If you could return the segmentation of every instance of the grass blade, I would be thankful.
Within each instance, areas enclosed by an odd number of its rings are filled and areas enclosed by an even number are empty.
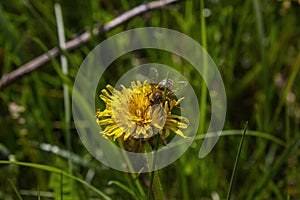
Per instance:
[[[11,179],[8,179],[9,182],[17,196],[19,200],[22,200],[22,198],[20,194],[14,184]]]
[[[10,164],[24,166],[39,169],[50,172],[61,174],[64,176],[68,177],[79,182],[85,186],[93,191],[104,199],[106,200],[110,200],[112,199],[95,187],[91,185],[85,181],[62,170],[55,167],[50,166],[46,165],[33,163],[23,162],[8,161],[4,160],[0,160],[0,164]]]
[[[207,109],[207,86],[203,80],[201,87],[201,91],[200,108],[200,123],[199,125],[200,133],[204,133],[206,112],[207,112],[206,107]],[[207,44],[206,29],[206,25],[204,13],[204,0],[200,0],[200,13],[201,33],[201,42],[204,50],[206,50],[207,50]],[[207,57],[204,55],[203,56],[203,62],[202,60],[203,68],[203,72],[202,76],[205,77],[207,76],[208,64]],[[204,54],[206,53],[203,51]]]
[[[133,198],[138,199],[136,196],[136,195],[130,188],[118,181],[112,180],[111,182],[110,180],[108,184],[111,185],[115,185],[122,189],[130,194]]]
[[[160,138],[160,134],[157,134],[156,144],[155,145],[154,152],[154,156],[153,160],[152,169],[150,177],[150,182],[148,192],[148,199],[150,200],[151,198],[152,189],[153,185],[154,182],[160,185],[160,188],[159,186],[157,187],[158,191],[154,191],[158,193],[156,194],[154,194],[155,200],[157,196],[158,195],[162,194],[162,188],[160,184],[160,181],[157,172],[155,171],[155,167],[157,159],[157,154],[159,143]],[[165,105],[166,98],[167,92],[167,83],[164,88],[164,93],[163,98],[162,105]],[[167,74],[166,79],[167,81],[165,82],[168,82],[169,76],[169,74]]]
[[[282,107],[284,104],[287,98],[288,94],[291,90],[293,85],[295,82],[297,75],[298,72],[300,67],[300,53],[299,53],[296,58],[296,60],[292,68],[291,73],[280,97],[279,103],[275,111],[274,118],[273,116],[273,121],[277,121],[279,117],[279,115],[281,111]]]
[[[37,192],[38,200],[40,200],[40,190],[38,186],[37,188]]]
[[[278,137],[274,136],[274,135],[259,131],[251,130],[247,130],[246,134],[244,135],[249,136],[251,136],[265,139],[277,144],[284,147],[286,146],[286,142]],[[244,133],[240,131],[242,130],[226,130],[221,132],[223,133],[219,136],[221,137],[238,135],[242,135]],[[208,137],[215,137],[216,133],[210,133],[209,131],[209,133],[198,135],[196,136],[195,140],[202,140]]]
[[[272,178],[279,172],[282,167],[286,162],[290,156],[292,154],[297,150],[299,150],[300,142],[300,137],[299,137],[292,141],[295,141],[288,147],[287,147],[280,157],[277,160],[277,161],[267,174],[263,177],[262,176],[261,180],[253,189],[249,194],[248,199],[252,199],[261,191],[271,178]]]
[[[243,134],[239,145],[238,151],[235,162],[231,178],[229,187],[228,192],[226,199],[227,200],[229,200],[231,195],[233,183],[236,173],[238,165],[238,160],[239,162],[240,155],[242,148],[244,140],[245,134],[246,134],[247,126],[248,122],[246,122],[246,124],[244,128]]]
[[[65,112],[66,132],[66,136],[67,146],[68,151],[71,152],[71,141],[70,124],[71,114],[70,107],[70,103],[69,90],[68,85],[64,82],[63,87],[64,104]],[[55,6],[54,4],[56,19],[58,32],[59,46],[62,50],[65,50],[66,45],[64,29],[62,13],[60,4],[55,2]],[[63,74],[68,75],[68,65],[66,57],[63,55],[60,56],[61,62],[61,66]],[[68,158],[68,161],[69,171],[72,172],[72,164],[71,153]]]

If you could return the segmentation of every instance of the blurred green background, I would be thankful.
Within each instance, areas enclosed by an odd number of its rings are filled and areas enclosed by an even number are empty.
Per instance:
[[[0,199],[39,199],[62,199],[102,199],[106,196],[112,199],[145,199],[150,174],[131,175],[108,168],[93,158],[82,145],[71,118],[70,126],[66,121],[65,113],[68,103],[64,105],[63,84],[67,85],[71,90],[77,72],[84,58],[97,44],[115,34],[133,28],[149,26],[170,28],[188,35],[204,46],[220,70],[226,89],[228,110],[223,134],[210,154],[201,160],[197,155],[202,141],[199,136],[181,158],[169,166],[158,171],[164,199],[225,199],[229,189],[230,180],[243,128],[248,120],[248,129],[232,189],[231,199],[300,199],[300,130],[299,74],[300,58],[300,2],[290,0],[274,1],[261,0],[231,1],[208,0],[204,2],[205,26],[201,18],[201,1],[186,0],[178,2],[141,14],[105,33],[92,37],[89,42],[70,52],[64,52],[68,62],[69,71],[67,75],[62,74],[59,59],[53,59],[38,69],[13,83],[0,91],[0,160],[29,162],[31,166],[0,164]],[[54,8],[55,1],[25,0],[1,1],[0,8],[0,75],[7,74],[55,46],[59,46]],[[97,24],[101,26],[123,13],[145,2],[140,0],[133,1],[117,0],[66,0],[60,1],[64,22],[64,28],[67,41]],[[183,72],[195,88],[200,89],[203,83],[193,76],[193,72],[186,62],[167,53],[147,50],[124,55],[109,68],[102,85],[118,81],[114,78],[120,76],[128,69],[138,63],[157,62],[170,65]],[[209,122],[209,98],[206,107],[207,119],[199,122],[205,128]],[[113,70],[114,76],[110,75],[109,70]],[[71,178],[63,174],[73,174]],[[86,182],[74,181],[77,178]],[[43,164],[43,169],[39,166],[34,164]],[[68,155],[73,154],[71,161]],[[56,168],[65,171],[60,173]],[[159,200],[158,194],[153,197]]]

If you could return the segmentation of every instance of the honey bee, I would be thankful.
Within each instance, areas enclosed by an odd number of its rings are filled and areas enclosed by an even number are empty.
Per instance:
[[[187,84],[187,82],[183,81],[179,81],[175,89],[174,85],[175,86],[173,79],[172,79],[168,77],[167,78],[162,80],[157,84],[153,83],[158,76],[158,73],[156,68],[152,67],[150,69],[150,76],[152,76],[150,79],[152,83],[150,84],[153,86],[153,90],[151,96],[150,94],[150,99],[151,105],[157,104],[161,104],[164,100],[164,95],[166,100],[170,100],[171,99],[176,98],[176,97],[175,93],[184,88]]]
[[[161,104],[159,103],[163,102],[163,96],[161,92],[155,92],[150,99],[151,105],[157,104]]]

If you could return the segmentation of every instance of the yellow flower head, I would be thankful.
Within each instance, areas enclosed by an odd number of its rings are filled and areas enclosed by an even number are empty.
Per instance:
[[[131,82],[131,87],[127,88],[121,84],[121,91],[114,89],[111,85],[107,85],[106,88],[101,91],[100,97],[105,103],[106,107],[103,111],[97,110],[96,113],[97,123],[102,126],[105,126],[104,130],[100,133],[107,137],[113,136],[114,140],[121,137],[124,141],[130,138],[147,140],[157,133],[158,133],[164,138],[168,137],[171,131],[185,138],[189,138],[180,130],[188,128],[189,122],[187,118],[172,113],[173,108],[180,108],[179,105],[183,98],[176,100],[172,95],[170,90],[167,91],[165,95],[163,90],[159,89],[158,84],[150,84],[145,81],[144,83],[138,82]]]

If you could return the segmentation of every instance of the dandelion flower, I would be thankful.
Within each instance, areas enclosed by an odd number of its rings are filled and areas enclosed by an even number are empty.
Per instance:
[[[99,125],[105,127],[101,134],[108,138],[113,137],[113,141],[120,137],[125,141],[129,139],[143,139],[145,142],[157,133],[163,138],[167,138],[170,134],[172,132],[184,138],[189,138],[183,134],[182,129],[186,129],[188,127],[189,123],[188,119],[182,116],[174,114],[172,111],[176,108],[180,108],[180,102],[184,99],[182,98],[177,100],[170,94],[166,95],[165,99],[163,100],[164,91],[160,90],[157,84],[147,83],[146,80],[143,84],[139,81],[132,81],[130,87],[127,88],[121,84],[121,91],[114,89],[111,85],[107,85],[106,88],[101,91],[100,97],[104,102],[106,107],[103,111],[97,110],[96,113],[96,120]]]

